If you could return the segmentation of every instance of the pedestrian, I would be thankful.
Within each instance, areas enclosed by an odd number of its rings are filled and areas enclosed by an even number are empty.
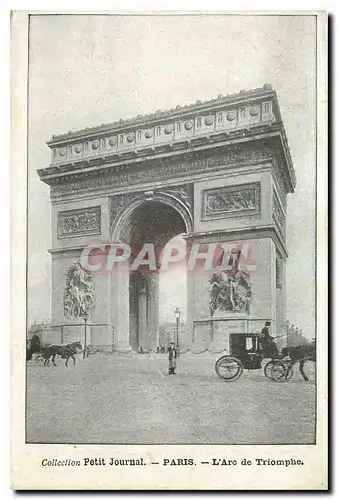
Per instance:
[[[176,364],[177,354],[177,350],[175,346],[174,342],[170,342],[168,349],[168,353],[169,353],[168,357],[169,361],[169,375],[172,374],[176,374],[176,370],[177,366]]]

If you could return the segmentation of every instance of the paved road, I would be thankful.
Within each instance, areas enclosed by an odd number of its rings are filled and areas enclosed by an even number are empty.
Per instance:
[[[181,355],[177,376],[167,376],[167,355],[137,355],[130,357],[96,354],[83,361],[79,355],[76,365],[65,368],[63,360],[58,360],[58,367],[45,367],[32,361],[27,364],[27,442],[95,444],[152,443],[240,444],[313,443],[315,438],[315,365],[308,362],[305,368],[311,382],[304,382],[297,371],[290,382],[282,384],[267,380],[261,371],[245,372],[237,382],[227,383],[219,380],[214,371],[214,364],[219,355]]]

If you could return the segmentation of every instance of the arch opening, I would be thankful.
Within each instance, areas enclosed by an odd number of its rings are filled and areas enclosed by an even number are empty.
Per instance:
[[[185,314],[186,300],[186,280],[181,276],[186,272],[185,263],[185,242],[183,238],[190,228],[187,223],[185,215],[174,206],[159,200],[154,199],[143,202],[129,208],[126,214],[121,217],[117,224],[117,230],[118,240],[128,244],[131,249],[129,272],[129,340],[131,348],[140,352],[155,350],[166,341],[167,336],[160,338],[160,326],[167,324],[171,308],[173,313],[174,309],[179,306],[182,310],[182,315]],[[179,280],[184,289],[179,295],[180,299],[179,304],[174,292],[173,285],[175,278]],[[180,245],[180,262],[171,263],[177,253],[177,245]],[[172,251],[172,245],[176,246]]]
[[[168,344],[169,341],[179,345],[180,349],[189,345],[189,340],[187,336],[187,257],[186,252],[187,248],[187,244],[183,234],[177,234],[166,245],[163,250],[168,255],[174,253],[177,248],[181,250],[184,257],[176,262],[170,262],[164,270],[163,266],[159,275],[159,345],[161,349]],[[178,323],[176,323],[175,313],[179,308],[179,314]]]

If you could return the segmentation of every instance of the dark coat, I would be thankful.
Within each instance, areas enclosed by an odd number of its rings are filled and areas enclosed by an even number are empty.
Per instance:
[[[269,330],[270,329],[266,326],[261,330],[260,340],[263,351],[264,358],[265,357],[272,357],[278,355],[278,349],[274,338],[270,335]]]
[[[175,347],[169,346],[168,351],[169,355],[169,359],[170,361],[177,358],[177,349]]]

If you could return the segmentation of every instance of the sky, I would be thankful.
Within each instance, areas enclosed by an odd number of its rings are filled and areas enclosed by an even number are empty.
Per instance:
[[[315,307],[315,188],[316,163],[315,136],[316,35],[315,16],[295,16],[177,15],[173,16],[39,15],[32,17],[30,29],[29,72],[28,227],[28,322],[50,319],[51,259],[46,249],[51,248],[49,187],[38,180],[37,169],[48,167],[51,153],[46,143],[52,135],[132,117],[137,115],[214,98],[220,95],[261,87],[268,82],[276,89],[297,178],[296,192],[288,196],[287,241],[289,256],[287,264],[287,315],[290,322],[298,326],[310,338],[314,337]],[[161,319],[172,321],[173,301],[185,311],[185,293],[184,278],[179,275],[179,288],[177,279],[167,279],[161,283]]]

